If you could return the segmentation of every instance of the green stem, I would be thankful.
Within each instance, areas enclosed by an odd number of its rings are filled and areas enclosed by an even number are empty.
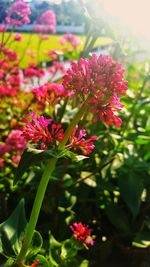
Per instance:
[[[26,232],[23,244],[20,252],[17,258],[17,259],[16,263],[20,266],[25,261],[25,257],[31,242],[37,222],[42,204],[46,190],[48,183],[52,173],[55,168],[57,160],[56,158],[51,158],[53,159],[48,160],[45,167],[45,170],[41,179],[34,202],[29,222],[27,226]],[[63,142],[59,145],[59,150],[63,149],[69,138],[75,126],[77,125],[84,114],[86,110],[88,110],[86,101],[81,107],[80,109],[75,116],[73,120],[68,127],[65,133]]]

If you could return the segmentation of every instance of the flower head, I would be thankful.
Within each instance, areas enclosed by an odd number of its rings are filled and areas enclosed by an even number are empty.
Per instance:
[[[6,10],[6,13],[7,15],[5,19],[6,23],[13,26],[14,27],[16,26],[20,27],[24,24],[28,24],[30,21],[29,17],[27,16],[31,14],[31,11],[29,7],[24,1],[20,0],[19,0],[15,2],[14,2],[12,6]]]
[[[67,97],[67,93],[68,93],[63,86],[56,83],[47,83],[45,84],[40,86],[34,87],[32,91],[35,97],[40,103],[45,104],[46,102],[51,103],[58,103],[62,98]]]
[[[91,235],[91,230],[88,225],[85,225],[81,223],[74,223],[74,224],[70,226],[70,228],[74,234],[74,238],[78,241],[84,244],[85,245],[89,246],[93,246],[94,245],[94,241],[92,236]]]
[[[28,119],[24,119],[24,121],[26,124],[26,125],[23,130],[23,135],[26,140],[31,141],[36,144],[39,144],[40,148],[45,150],[48,149],[48,145],[53,144],[57,141],[62,142],[62,141],[64,137],[64,132],[61,125],[60,124],[56,125],[57,124],[52,123],[52,119],[43,118],[45,117],[43,116],[35,116],[37,115],[33,112],[32,112],[27,116],[31,117],[31,123]],[[49,131],[49,126],[52,129],[50,130]]]
[[[15,33],[14,38],[15,41],[21,42],[22,40],[22,35],[18,33]]]
[[[56,19],[55,13],[51,10],[46,10],[48,11],[43,12],[41,16],[39,17],[38,22],[35,26],[35,31],[42,33],[46,33],[48,32],[55,33]]]
[[[93,136],[88,139],[85,140],[86,132],[85,130],[80,130],[78,133],[78,127],[75,127],[71,135],[69,140],[70,140],[69,146],[68,144],[67,147],[69,148],[80,149],[83,153],[84,155],[88,155],[92,152],[95,147],[96,146],[92,143],[98,138],[95,136]]]
[[[65,45],[66,43],[70,43],[73,47],[73,48],[77,49],[76,48],[79,44],[80,43],[77,37],[71,33],[68,33],[64,34],[62,38],[60,38],[59,42],[61,43],[59,44]]]
[[[63,82],[64,87],[68,90],[75,91],[73,92],[77,94],[84,100],[88,99],[88,104],[92,107],[91,111],[94,115],[95,122],[98,118],[110,125],[114,124],[119,127],[121,123],[121,119],[116,116],[115,112],[121,109],[123,106],[120,102],[120,96],[125,94],[127,89],[127,81],[124,80],[124,70],[121,65],[115,61],[110,57],[105,55],[101,55],[98,57],[94,54],[90,60],[81,58],[78,63],[72,62],[72,67],[69,69],[64,77]]]

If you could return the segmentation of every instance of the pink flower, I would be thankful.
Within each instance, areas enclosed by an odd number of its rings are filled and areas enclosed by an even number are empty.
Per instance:
[[[35,31],[42,33],[46,33],[48,32],[55,33],[56,19],[55,13],[51,10],[48,10],[44,12],[43,13],[38,20],[38,22],[35,26],[35,28],[34,26]]]
[[[70,226],[70,228],[74,234],[74,238],[78,241],[88,246],[88,245],[92,246],[94,245],[94,241],[92,236],[91,235],[91,228],[90,230],[88,225],[84,225],[81,223],[74,223],[74,224]]]
[[[6,30],[6,26],[3,24],[1,24],[0,27],[0,32],[5,32]]]
[[[64,137],[64,132],[61,125],[60,124],[56,125],[57,124],[52,123],[52,119],[47,119],[43,117],[45,116],[38,116],[37,118],[34,112],[32,112],[27,116],[30,116],[32,118],[31,123],[28,119],[24,119],[24,121],[26,124],[26,126],[24,127],[22,135],[23,135],[26,140],[31,141],[36,144],[39,144],[40,148],[45,150],[48,149],[48,145],[56,143],[56,141],[62,142],[62,141]],[[52,128],[51,129],[50,131],[48,127]]]
[[[108,124],[111,125],[115,124],[118,128],[121,124],[121,119],[116,116],[115,112],[121,109],[123,106],[120,102],[120,96],[125,94],[127,89],[127,81],[124,80],[124,70],[120,64],[113,60],[108,56],[104,55],[96,56],[94,54],[90,60],[81,58],[78,63],[72,62],[72,67],[69,69],[64,77],[63,82],[64,87],[68,90],[74,91],[74,93],[79,95],[83,100],[89,99],[88,102],[91,107],[91,111],[94,115],[94,120],[95,122],[98,118]]]
[[[71,33],[67,33],[65,34],[64,34],[62,38],[60,38],[59,42],[61,42],[59,43],[63,45],[67,42],[70,43],[75,49],[80,43],[80,42],[76,36]]]
[[[14,40],[20,42],[22,41],[22,35],[21,35],[17,33],[14,35]]]
[[[26,142],[23,136],[22,135],[22,131],[18,130],[12,130],[10,134],[7,137],[5,141],[5,144],[0,145],[0,155],[3,155],[8,152],[9,153],[14,151],[15,152],[23,152],[23,150],[24,150],[26,146]]]
[[[12,25],[14,27],[16,26],[20,27],[24,24],[28,24],[30,21],[29,17],[27,16],[31,14],[31,11],[29,7],[24,1],[20,0],[19,0],[15,2],[14,2],[11,7],[6,10],[6,13],[7,15],[5,19],[6,23]]]
[[[11,159],[14,165],[18,165],[20,161],[21,157],[20,155],[13,155]]]
[[[34,87],[32,91],[35,97],[39,102],[43,104],[50,103],[57,103],[63,98],[68,96],[67,92],[66,91],[63,86],[55,83],[47,83],[45,84],[40,86]]]
[[[48,68],[48,70],[50,73],[51,74],[54,76],[58,71],[62,73],[63,74],[66,72],[64,67],[62,63],[57,61],[54,61],[51,67]]]
[[[73,131],[71,136],[70,137],[70,142],[67,146],[67,148],[69,148],[80,149],[83,153],[84,155],[88,155],[92,152],[95,147],[96,146],[92,143],[98,138],[95,136],[93,136],[88,139],[85,140],[86,132],[85,130],[80,130],[78,134],[78,127],[75,127]]]

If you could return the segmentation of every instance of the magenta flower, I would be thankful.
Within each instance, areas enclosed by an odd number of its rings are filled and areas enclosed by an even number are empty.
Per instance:
[[[47,83],[45,84],[40,86],[34,87],[32,91],[35,97],[39,102],[43,104],[50,103],[57,103],[63,98],[68,96],[67,93],[68,93],[63,86],[63,85],[58,84],[54,83]]]
[[[39,144],[40,149],[46,150],[47,148],[48,150],[48,145],[56,143],[56,141],[62,142],[62,141],[64,137],[64,132],[61,125],[60,124],[56,125],[57,124],[52,123],[52,119],[47,119],[43,117],[45,116],[38,116],[37,118],[34,112],[31,112],[28,116],[32,117],[31,122],[27,119],[24,119],[24,121],[26,124],[26,125],[23,130],[23,132],[22,134],[27,141],[31,141],[36,144]],[[51,129],[51,131],[47,128],[50,127]]]
[[[92,246],[94,245],[94,241],[92,236],[91,235],[91,231],[93,230],[89,229],[89,226],[88,225],[84,225],[81,223],[74,223],[74,224],[70,226],[70,228],[72,231],[74,235],[74,238],[78,241],[82,243],[83,245],[88,246]]]
[[[60,44],[64,45],[68,42],[69,43],[76,49],[76,48],[80,43],[80,42],[76,36],[71,33],[68,33],[64,34],[62,38],[59,39]]]
[[[88,102],[91,108],[92,107],[91,111],[94,115],[94,121],[99,119],[110,125],[115,124],[118,128],[121,124],[121,119],[116,116],[115,112],[119,110],[124,106],[120,102],[120,96],[125,94],[127,89],[127,81],[124,80],[124,70],[120,64],[113,60],[108,56],[104,55],[96,56],[94,54],[90,60],[86,59],[80,59],[78,63],[72,62],[72,67],[69,69],[64,77],[63,82],[64,87],[68,90],[74,91],[74,93],[79,95],[84,100],[89,99]]]
[[[6,30],[6,26],[3,24],[1,24],[0,27],[0,32],[5,32]]]
[[[26,142],[23,136],[22,135],[22,131],[18,130],[12,130],[10,134],[8,136],[5,141],[5,144],[1,144],[0,147],[0,155],[3,155],[8,152],[8,153],[13,152],[23,152],[23,150],[24,150],[26,146]]]
[[[52,10],[48,10],[44,12],[43,13],[38,20],[38,22],[35,26],[34,28],[35,30],[36,31],[40,33],[46,33],[48,32],[55,33],[56,29],[55,31],[56,23],[56,18],[55,14]]]
[[[95,147],[96,146],[92,143],[98,138],[95,136],[93,136],[88,139],[85,140],[86,132],[85,130],[80,130],[78,133],[78,127],[75,127],[73,131],[71,136],[70,137],[70,142],[67,146],[67,148],[79,149],[83,152],[84,155],[88,155],[92,152]]]
[[[27,24],[30,23],[30,20],[28,16],[29,15],[31,14],[31,11],[29,7],[24,1],[20,0],[19,0],[15,2],[14,2],[11,7],[6,10],[6,13],[7,15],[5,19],[6,23],[14,27],[19,26],[17,27],[21,27],[23,24]]]
[[[15,41],[21,42],[22,40],[22,35],[18,33],[15,33],[14,38]]]

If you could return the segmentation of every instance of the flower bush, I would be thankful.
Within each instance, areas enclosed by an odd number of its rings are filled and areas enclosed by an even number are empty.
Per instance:
[[[66,33],[59,41],[62,46],[62,51],[54,50],[42,51],[49,56],[49,66],[45,67],[40,60],[39,53],[42,43],[49,38],[46,34],[55,32],[56,16],[52,10],[48,10],[40,15],[34,29],[39,34],[37,53],[28,49],[28,42],[22,55],[11,49],[12,42],[19,46],[24,40],[21,33],[15,33],[15,28],[30,22],[31,11],[27,3],[21,0],[14,2],[6,11],[5,23],[0,26],[1,37],[0,46],[0,95],[1,99],[0,114],[0,205],[0,262],[4,267],[15,266],[24,266],[40,267],[57,266],[68,267],[72,265],[77,266],[96,266],[99,262],[105,265],[106,261],[116,250],[120,252],[139,247],[147,248],[150,244],[149,221],[149,162],[150,158],[149,149],[149,120],[148,116],[149,106],[148,92],[149,78],[149,62],[141,62],[135,66],[130,57],[120,56],[118,49],[113,53],[115,42],[111,43],[110,55],[91,53],[95,40],[95,35],[90,31],[92,42],[87,36],[82,53],[78,48],[80,42],[77,37],[70,33]],[[22,69],[21,64],[27,55],[31,60],[26,68]],[[67,69],[61,60],[67,60],[70,65]],[[5,31],[10,24],[13,31],[9,34]],[[37,63],[33,62],[36,56]],[[25,214],[26,209],[27,220]]]

